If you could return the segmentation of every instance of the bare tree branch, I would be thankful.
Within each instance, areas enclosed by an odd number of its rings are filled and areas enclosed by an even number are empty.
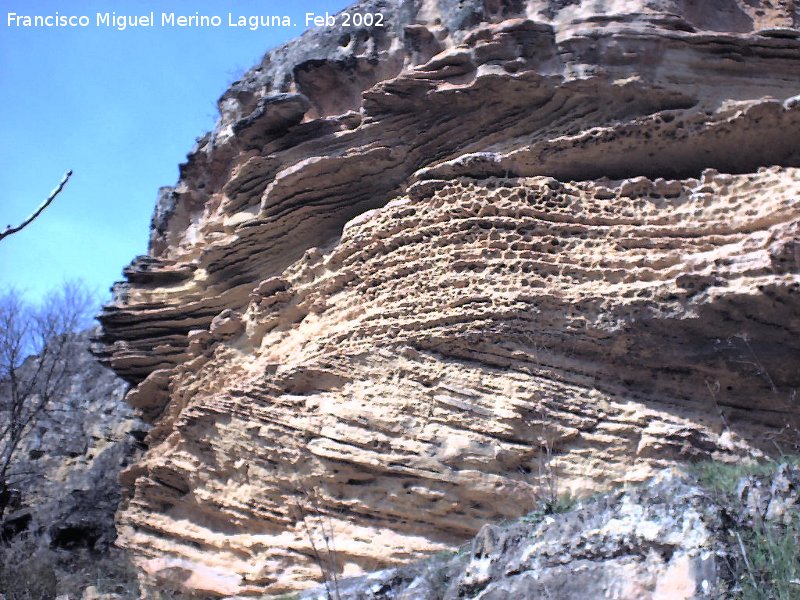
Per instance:
[[[68,170],[63,177],[56,188],[55,188],[44,202],[39,206],[37,210],[33,213],[19,225],[15,227],[8,225],[5,230],[0,232],[0,240],[12,234],[19,232],[33,221],[50,205],[55,198],[62,190],[72,174],[72,170]]]
[[[78,282],[65,282],[62,287],[43,298],[39,306],[33,306],[23,300],[19,293],[12,289],[0,295],[0,525],[3,521],[17,472],[21,467],[17,458],[40,418],[51,409],[62,407],[69,389],[70,379],[76,372],[79,362],[75,344],[81,330],[87,326],[94,304],[90,293]]]

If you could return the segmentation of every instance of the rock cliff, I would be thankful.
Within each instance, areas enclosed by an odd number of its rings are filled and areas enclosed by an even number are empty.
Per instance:
[[[118,473],[130,463],[137,450],[136,437],[144,438],[146,428],[123,401],[128,385],[109,370],[100,366],[89,351],[90,332],[83,332],[69,346],[69,372],[55,402],[38,416],[29,434],[23,437],[10,470],[12,497],[4,525],[6,534],[21,530],[40,535],[52,548],[106,550],[116,538],[115,515],[121,498]],[[10,395],[7,380],[0,383],[0,407],[5,408]],[[37,357],[33,356],[22,367],[23,377],[36,366]]]
[[[455,547],[490,521],[520,516],[548,489],[584,494],[616,482],[642,481],[664,466],[703,457],[726,459],[787,448],[798,441],[800,366],[800,5],[790,1],[694,0],[364,0],[350,11],[383,13],[386,27],[314,29],[270,53],[220,98],[220,122],[192,150],[175,187],[161,189],[152,224],[149,254],[133,261],[103,314],[96,355],[134,386],[126,398],[152,425],[146,455],[122,474],[125,496],[118,518],[120,542],[135,553],[152,581],[218,596],[272,594],[308,586],[319,576],[313,551],[332,530],[342,574],[356,574]]]

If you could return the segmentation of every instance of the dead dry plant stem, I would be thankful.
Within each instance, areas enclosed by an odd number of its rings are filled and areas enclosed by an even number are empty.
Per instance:
[[[705,381],[706,385],[714,405],[726,431],[730,431],[730,426],[721,406],[718,401],[716,394],[720,388],[720,384],[718,380],[714,382],[713,386],[708,380]]]
[[[758,358],[751,346],[749,342],[748,336],[744,334],[740,336],[748,350],[759,373],[766,381],[770,386],[773,393],[777,393],[777,388],[767,370]]]
[[[742,364],[746,364],[755,368],[757,375],[763,378],[770,388],[773,393],[778,393],[778,389],[769,373],[750,344],[750,335],[746,332],[744,332],[727,338],[727,343],[728,347],[734,348],[741,353],[742,359],[737,361]],[[733,341],[738,339],[742,341],[750,357],[745,356],[743,351],[739,349],[738,344]]]
[[[328,532],[325,531],[325,520],[317,501],[316,493],[312,493],[310,497],[311,502],[318,519],[322,533],[325,546],[330,565],[329,571],[333,579],[337,600],[340,598],[338,582],[338,569],[333,527],[330,516],[327,517],[328,528]]]
[[[325,588],[328,599],[332,598],[328,575],[324,563],[315,543],[313,534],[308,525],[307,520],[307,514],[304,509],[298,501],[295,501],[295,506],[298,511],[305,532],[311,546],[315,562],[320,570],[323,578],[323,584]]]
[[[295,501],[295,506],[302,521],[304,530],[311,546],[315,562],[320,570],[327,596],[329,600],[341,600],[338,578],[337,554],[333,526],[330,518],[328,515],[328,530],[325,529],[325,520],[314,491],[308,491],[297,476],[297,484],[304,502]],[[322,554],[319,550],[314,539],[314,533],[306,522],[310,519],[316,518],[324,541],[327,560],[323,559]]]
[[[747,569],[748,575],[755,589],[759,587],[755,579],[752,567],[751,567],[744,544],[738,531],[736,531],[735,534],[745,565]]]
[[[538,457],[538,469],[539,485],[544,488],[546,496],[546,500],[553,508],[558,502],[558,478],[552,464],[554,440],[545,423],[545,417],[543,408],[540,404],[539,409],[539,414],[542,425],[542,440]]]

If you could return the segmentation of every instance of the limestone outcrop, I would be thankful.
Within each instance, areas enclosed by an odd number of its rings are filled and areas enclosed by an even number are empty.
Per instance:
[[[428,560],[344,580],[330,578],[326,584],[298,595],[297,600],[327,600],[330,596],[359,600],[498,600],[532,598],[642,600],[679,600],[741,597],[753,592],[755,569],[745,555],[763,551],[774,558],[781,556],[777,547],[796,548],[796,524],[799,516],[800,468],[784,465],[749,467],[763,471],[762,475],[742,477],[731,494],[677,469],[663,470],[644,485],[613,491],[581,502],[565,511],[548,509],[535,511],[512,524],[483,526],[475,538],[453,553],[442,553]],[[786,576],[774,571],[761,575],[762,579]],[[706,463],[704,467],[723,471],[717,463]],[[764,547],[767,538],[776,539],[776,546]],[[784,580],[778,584],[789,587],[797,585]]]
[[[82,549],[105,551],[116,538],[115,515],[121,498],[118,474],[137,454],[139,442],[146,435],[146,427],[123,401],[128,385],[111,371],[99,365],[89,351],[90,335],[88,331],[76,336],[69,349],[70,373],[64,378],[64,388],[59,390],[57,400],[37,417],[29,433],[22,438],[10,468],[11,500],[4,522],[4,534],[9,539],[15,533],[25,532],[37,536],[52,548],[69,550]],[[0,383],[0,407],[5,410],[9,394],[9,381]],[[31,357],[21,368],[24,376],[36,367],[36,357]]]
[[[334,536],[343,575],[393,565],[453,547],[474,535],[484,523],[524,515],[549,486],[582,495],[615,482],[643,481],[663,466],[704,457],[726,459],[789,448],[799,440],[800,335],[800,9],[795,2],[654,0],[585,2],[533,0],[371,1],[357,3],[351,11],[383,13],[386,27],[313,30],[272,52],[221,97],[218,127],[197,142],[174,188],[162,188],[153,218],[149,255],[133,260],[104,314],[95,353],[134,386],[126,398],[152,425],[144,457],[122,474],[126,495],[118,520],[120,543],[134,552],[156,586],[175,584],[208,596],[251,596],[308,587],[319,576],[312,546]]]

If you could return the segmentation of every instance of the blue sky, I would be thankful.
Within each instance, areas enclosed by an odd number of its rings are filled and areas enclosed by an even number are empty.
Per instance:
[[[21,222],[46,197],[69,168],[75,174],[50,208],[25,230],[0,241],[0,291],[11,285],[23,291],[32,302],[65,279],[82,278],[104,298],[110,285],[121,278],[121,270],[135,255],[146,253],[149,222],[159,186],[175,184],[179,166],[199,135],[212,128],[216,118],[216,100],[239,75],[256,63],[267,50],[305,31],[305,12],[337,12],[349,4],[347,0],[303,0],[295,3],[266,0],[105,0],[0,0],[0,190],[0,228]],[[121,14],[170,13],[220,15],[225,23],[220,28],[129,28],[124,31],[93,26],[96,13],[109,11]],[[36,28],[8,27],[9,12],[28,15],[89,15],[93,25],[85,28]],[[239,15],[292,14],[297,27],[253,30],[227,27],[227,12]]]

